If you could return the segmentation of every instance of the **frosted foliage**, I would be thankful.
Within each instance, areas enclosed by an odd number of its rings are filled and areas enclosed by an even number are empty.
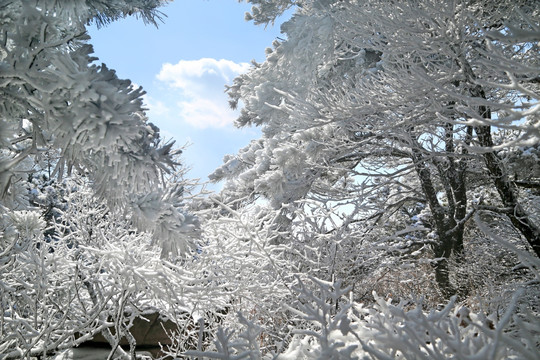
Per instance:
[[[277,0],[244,0],[253,5],[251,11],[245,14],[246,20],[253,20],[255,24],[266,24],[272,22],[286,10],[290,8],[294,4],[300,4],[305,1]]]
[[[120,1],[73,1],[63,2],[43,0],[37,2],[11,1],[0,9],[0,24],[4,30],[0,36],[0,203],[11,209],[23,209],[29,205],[25,187],[26,178],[40,176],[55,177],[59,180],[76,172],[88,177],[96,195],[111,204],[125,209],[127,215],[132,214],[134,222],[153,231],[155,243],[163,244],[163,256],[186,254],[192,250],[198,222],[179,203],[182,193],[168,187],[164,180],[172,176],[179,150],[173,149],[173,142],[164,144],[160,137],[159,129],[148,121],[143,106],[143,90],[132,85],[131,81],[119,79],[114,71],[103,64],[97,66],[85,27],[93,21],[102,24],[130,15],[142,17],[145,22],[155,23],[160,13],[155,9],[166,2],[155,0]]]
[[[497,146],[501,148],[518,143],[529,146],[538,142],[540,137],[537,129],[539,105],[537,74],[539,63],[536,39],[540,38],[537,21],[539,10],[536,4],[526,1],[477,2],[467,3],[459,1],[447,2],[441,5],[436,2],[426,1],[410,6],[407,2],[389,7],[384,0],[366,3],[354,2],[335,10],[335,16],[342,25],[337,31],[339,37],[348,42],[347,46],[354,49],[369,49],[382,54],[380,67],[385,71],[379,71],[373,81],[367,81],[357,77],[348,87],[351,91],[341,98],[354,111],[398,109],[400,115],[416,125],[422,125],[431,120],[423,115],[430,115],[450,121],[473,125],[488,125],[504,129],[518,129],[520,133],[516,139],[504,141]],[[483,105],[498,116],[487,117],[478,110]],[[440,107],[449,99],[455,103],[454,108]],[[369,18],[370,22],[358,21],[358,18]],[[417,121],[406,113],[414,114]]]
[[[108,196],[111,202],[120,201],[124,192],[147,190],[160,179],[160,173],[173,165],[170,146],[161,146],[158,129],[147,121],[142,105],[143,90],[134,88],[129,80],[120,80],[112,70],[103,65],[95,65],[86,30],[87,23],[92,21],[105,22],[136,13],[148,21],[154,21],[157,7],[163,1],[77,1],[61,2],[43,0],[35,4],[25,1],[10,2],[0,9],[0,23],[3,31],[0,40],[1,95],[0,106],[0,144],[10,155],[0,161],[0,187],[3,194],[9,193],[14,175],[22,169],[18,165],[28,157],[39,159],[45,151],[53,148],[62,151],[54,172],[62,176],[65,171],[74,167],[87,170],[94,179],[98,196]]]
[[[219,308],[227,301],[218,288],[211,288],[206,274],[207,266],[188,260],[177,262],[163,259],[160,255],[160,248],[155,246],[152,231],[138,231],[122,212],[109,208],[104,201],[98,200],[82,179],[67,179],[61,184],[53,184],[34,188],[34,195],[57,212],[59,216],[51,225],[47,225],[39,211],[14,211],[3,208],[0,218],[0,273],[2,277],[0,284],[1,303],[0,312],[0,353],[5,359],[41,356],[47,357],[63,349],[76,347],[100,333],[114,346],[117,339],[110,332],[129,335],[128,330],[135,317],[158,311],[162,317],[174,320],[181,329],[195,321],[192,314],[204,314],[203,310]],[[132,357],[122,349],[119,354],[124,360]],[[189,342],[184,333],[183,344]]]
[[[244,356],[254,359],[399,359],[446,359],[450,358],[469,359],[535,359],[537,355],[537,337],[540,330],[539,317],[523,317],[515,314],[518,294],[502,317],[498,319],[475,312],[452,301],[440,310],[423,311],[421,302],[416,304],[394,303],[374,294],[376,302],[372,307],[349,301],[350,288],[343,288],[339,283],[329,283],[311,277],[309,283],[315,283],[312,287],[301,281],[295,289],[298,295],[297,301],[288,306],[295,320],[296,325],[286,346],[278,348],[277,352],[265,354],[248,339],[264,338],[264,329],[257,326],[255,321],[247,321],[242,317],[238,318],[244,329],[236,338],[231,331],[223,330],[218,332],[216,340],[216,351],[198,352],[189,350],[188,355],[207,357],[211,359],[235,359]]]
[[[212,180],[226,180],[222,195],[239,206],[265,201],[282,216],[278,229],[283,236],[279,241],[316,249],[325,241],[337,243],[335,252],[318,252],[324,264],[336,264],[333,275],[345,276],[347,267],[327,257],[348,258],[347,249],[360,249],[384,258],[363,268],[352,266],[358,273],[376,275],[370,285],[398,289],[401,297],[404,289],[422,290],[400,274],[419,276],[428,284],[435,284],[440,295],[446,299],[455,294],[465,297],[473,288],[459,268],[479,255],[476,249],[467,255],[467,247],[490,242],[481,234],[479,239],[470,238],[479,229],[469,221],[476,212],[501,214],[505,226],[491,225],[499,229],[515,229],[508,234],[512,242],[519,243],[522,236],[536,254],[540,254],[538,210],[532,205],[537,197],[538,173],[533,167],[512,166],[517,157],[521,163],[534,152],[540,139],[538,130],[539,98],[538,3],[528,1],[401,1],[329,1],[289,2],[296,6],[294,16],[282,25],[284,39],[277,40],[266,51],[266,60],[237,78],[228,90],[232,106],[243,105],[237,126],[261,126],[262,136],[234,155],[229,155],[212,176]],[[277,0],[256,2],[253,14],[263,21],[280,12],[284,4]],[[306,255],[301,264],[313,269]],[[310,213],[308,204],[316,204],[317,212]],[[421,273],[433,267],[433,277]],[[437,295],[430,290],[430,301],[436,302]]]
[[[266,123],[285,126],[284,130],[289,130],[298,126],[292,122],[288,127],[283,119],[283,115],[279,111],[275,111],[274,107],[282,107],[286,109],[287,94],[279,93],[285,91],[301,99],[309,98],[309,90],[322,68],[330,65],[337,60],[334,54],[335,40],[333,36],[334,25],[331,17],[325,14],[321,14],[309,16],[297,13],[292,19],[282,25],[282,29],[290,38],[285,42],[274,41],[274,49],[267,49],[267,58],[265,63],[258,65],[248,74],[239,76],[228,91],[234,103],[241,98],[245,105],[242,116],[238,120],[238,125],[245,125],[249,123],[259,124]],[[273,131],[269,126],[262,128],[266,131]]]
[[[201,263],[206,265],[212,274],[209,279],[215,278],[222,286],[222,291],[230,293],[231,299],[232,315],[239,311],[267,311],[268,307],[263,304],[285,301],[287,294],[287,284],[291,277],[290,266],[286,258],[280,256],[282,247],[276,245],[274,240],[280,235],[272,232],[274,225],[278,220],[275,212],[268,212],[263,208],[254,207],[248,211],[236,211],[230,206],[225,204],[216,197],[208,199],[214,206],[197,214],[203,218],[204,222],[202,241],[206,244],[201,249]]]
[[[249,73],[239,76],[228,90],[234,107],[241,100],[244,105],[238,126],[253,124],[262,126],[264,147],[267,154],[272,153],[274,147],[291,146],[303,149],[304,160],[291,157],[290,165],[300,171],[294,162],[304,163],[304,170],[328,163],[333,165],[344,156],[359,154],[363,146],[378,147],[372,154],[391,153],[390,148],[402,150],[412,147],[409,136],[422,140],[428,151],[436,150],[444,140],[438,129],[444,121],[454,126],[458,145],[479,150],[475,143],[470,144],[462,130],[469,126],[490,125],[494,130],[511,129],[518,132],[518,137],[502,138],[495,145],[496,149],[511,145],[532,146],[540,137],[538,131],[539,104],[537,75],[539,63],[536,40],[538,25],[534,20],[540,10],[532,2],[474,2],[467,5],[459,1],[440,4],[428,1],[410,5],[406,2],[389,6],[386,1],[362,2],[317,2],[302,3],[291,20],[281,26],[288,40],[274,42],[264,63],[255,65]],[[235,173],[217,172],[216,178],[251,177],[255,172],[260,176],[260,164],[277,164],[270,171],[283,170],[284,176],[288,177],[288,168],[280,166],[279,160],[267,155],[266,159],[236,169]],[[481,106],[488,107],[494,115],[489,118],[480,113]],[[502,24],[513,31],[497,30],[491,24]],[[279,7],[280,1],[267,1],[266,5]],[[410,157],[410,153],[401,151],[401,156]],[[268,178],[275,181],[276,174]]]
[[[337,60],[334,53],[335,41],[333,19],[325,13],[308,16],[301,11],[281,27],[288,34],[288,40],[284,42],[275,41],[273,49],[267,49],[267,59],[265,63],[256,65],[249,74],[239,76],[228,90],[233,106],[241,99],[244,106],[238,125],[244,126],[250,124],[262,125],[263,138],[242,150],[238,157],[233,158],[210,177],[217,180],[224,178],[234,179],[233,191],[241,193],[243,188],[248,193],[253,190],[271,199],[276,206],[296,200],[304,196],[319,175],[320,159],[326,157],[337,157],[348,150],[339,147],[341,131],[331,125],[317,127],[317,122],[325,116],[317,113],[324,110],[319,107],[315,107],[309,102],[311,98],[310,89],[317,83],[323,83],[321,74],[326,72]],[[325,139],[329,136],[336,140],[335,146],[322,144],[319,139]],[[305,108],[296,107],[292,109],[291,104],[299,101]],[[232,162],[241,164],[234,167],[229,166]]]
[[[313,182],[323,174],[332,177],[340,173],[342,165],[337,165],[329,172],[326,165],[354,152],[354,134],[350,129],[337,127],[332,122],[333,115],[325,105],[317,102],[321,96],[312,93],[314,87],[327,88],[332,77],[343,76],[359,62],[360,58],[352,61],[340,59],[335,49],[339,40],[335,35],[337,25],[330,15],[324,12],[309,13],[310,7],[306,5],[289,21],[282,26],[289,40],[274,43],[274,49],[268,49],[266,62],[255,67],[248,74],[239,76],[228,91],[234,105],[240,98],[244,106],[238,125],[253,124],[262,125],[263,138],[247,147],[214,173],[212,179],[230,178],[234,185],[229,186],[239,192],[246,188],[246,193],[252,189],[263,194],[278,205],[302,198],[310,188],[314,188]],[[373,66],[372,61],[364,60],[365,65]],[[230,163],[241,164],[231,168]],[[373,55],[363,52],[366,57]]]
[[[192,184],[183,178],[184,172],[180,170],[167,178],[164,185],[150,192],[135,194],[131,194],[127,202],[128,216],[134,226],[138,229],[152,234],[152,243],[161,247],[161,257],[172,259],[191,255],[199,247],[200,233],[200,223],[198,217],[191,213],[189,203],[185,197],[190,195],[186,188],[191,188]]]
[[[275,276],[289,285],[286,303],[275,299],[243,312],[248,321],[225,318],[229,328],[220,332],[207,353],[195,352],[191,355],[213,358],[344,359],[355,358],[392,359],[497,358],[534,359],[538,352],[538,257],[540,253],[537,162],[539,106],[538,3],[527,1],[329,1],[298,1],[294,16],[281,27],[285,36],[266,50],[267,59],[236,79],[228,90],[233,108],[243,104],[237,126],[260,126],[263,135],[233,155],[228,155],[211,179],[227,181],[219,199],[230,208],[212,223],[215,232],[205,232],[208,242],[235,240],[266,249],[263,276],[249,275],[250,284],[266,289],[276,287]],[[269,21],[287,5],[278,0],[258,2],[251,14],[255,22]],[[249,261],[226,263],[243,275]],[[260,340],[258,349],[243,339],[251,333]],[[316,284],[309,288],[298,286],[300,282]]]

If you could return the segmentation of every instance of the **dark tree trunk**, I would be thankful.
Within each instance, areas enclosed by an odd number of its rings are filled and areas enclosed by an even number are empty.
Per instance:
[[[439,236],[438,243],[433,248],[435,257],[437,260],[434,265],[435,277],[436,281],[443,296],[447,299],[458,293],[458,289],[451,283],[450,276],[449,262],[453,253],[458,258],[463,257],[462,238],[462,233],[457,232],[449,233],[450,231],[449,227],[444,226],[437,231]]]
[[[433,247],[435,258],[434,268],[436,281],[443,296],[447,299],[458,293],[458,289],[453,286],[450,279],[449,262],[452,254],[459,262],[463,256],[463,239],[464,223],[460,222],[465,218],[466,212],[466,190],[464,182],[465,177],[458,172],[452,159],[444,159],[448,161],[446,168],[440,168],[441,177],[446,176],[446,178],[441,180],[445,182],[444,186],[447,190],[447,195],[449,198],[449,207],[442,207],[437,196],[437,192],[432,181],[432,175],[427,163],[428,160],[419,148],[412,151],[412,159],[422,187],[423,192],[432,212],[433,220],[438,237],[438,241]],[[464,165],[458,166],[464,170]]]
[[[499,156],[494,151],[487,151],[483,156],[488,172],[492,179],[505,207],[512,209],[507,215],[514,226],[525,238],[530,245],[537,256],[540,257],[540,228],[530,218],[518,201],[517,189],[514,183],[509,180],[506,172]],[[478,142],[480,146],[487,148],[493,148],[493,142],[491,134],[491,127],[487,125],[474,127],[474,130],[478,137]],[[460,65],[467,80],[471,85],[476,83],[476,76],[473,69],[466,59],[463,53],[458,60],[458,64]],[[486,99],[486,94],[483,88],[479,85],[474,85],[469,90],[470,95],[477,98]],[[478,113],[482,119],[492,119],[490,108],[481,104],[478,108]]]
[[[524,237],[530,245],[537,256],[540,257],[540,228],[532,221],[527,213],[519,203],[516,186],[509,179],[500,158],[493,152],[488,152],[483,155],[485,164],[499,194],[504,207],[512,209],[507,215],[514,226]],[[475,128],[480,145],[488,148],[493,146],[491,134],[491,130],[489,126],[481,126]],[[489,110],[484,108],[482,113],[486,117],[491,117]]]

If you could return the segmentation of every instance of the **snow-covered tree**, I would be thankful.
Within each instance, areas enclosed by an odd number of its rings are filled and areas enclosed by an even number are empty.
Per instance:
[[[532,1],[449,1],[442,4],[435,1],[291,1],[253,1],[252,19],[256,22],[269,22],[289,6],[298,5],[294,17],[282,26],[287,40],[275,42],[264,63],[255,65],[250,72],[237,78],[229,91],[232,106],[243,104],[238,126],[258,125],[264,135],[234,156],[229,156],[214,174],[214,179],[230,179],[223,193],[232,198],[253,200],[263,196],[282,216],[282,229],[294,233],[295,218],[305,210],[305,200],[338,206],[351,217],[332,226],[326,217],[326,232],[349,229],[356,223],[389,230],[389,220],[398,226],[388,239],[399,240],[401,253],[431,248],[436,280],[445,298],[457,292],[465,294],[461,281],[452,281],[449,266],[453,261],[458,269],[463,258],[464,238],[475,210],[503,214],[536,254],[540,254],[540,232],[536,209],[529,206],[532,194],[519,188],[520,183],[512,180],[527,177],[528,186],[538,185],[539,173],[510,173],[504,153],[511,148],[513,154],[533,152],[539,140],[538,37],[540,7]],[[398,221],[396,214],[410,217]]]
[[[155,0],[124,1],[86,1],[20,0],[0,4],[0,204],[0,358],[47,357],[60,350],[81,344],[100,333],[115,349],[123,335],[129,341],[130,354],[120,349],[115,354],[125,358],[134,358],[135,341],[129,330],[135,317],[144,317],[146,310],[155,310],[185,330],[195,322],[193,314],[224,303],[218,293],[201,291],[209,284],[203,269],[194,265],[187,269],[198,245],[199,224],[188,208],[189,185],[183,178],[183,169],[178,170],[180,150],[173,149],[173,143],[163,144],[157,127],[149,122],[144,111],[141,88],[135,88],[130,81],[119,79],[111,68],[96,63],[85,27],[91,22],[102,24],[130,15],[140,16],[146,22],[155,23],[161,13],[156,9],[166,1]],[[193,337],[186,332],[178,331],[184,350]]]
[[[38,166],[48,151],[59,150],[60,154],[54,165],[53,173],[61,177],[75,168],[87,172],[92,177],[97,194],[108,198],[113,202],[123,202],[122,197],[128,192],[147,191],[161,180],[161,173],[173,167],[171,144],[161,145],[158,129],[146,120],[142,101],[143,89],[133,87],[130,81],[119,79],[113,70],[104,65],[96,65],[86,28],[89,22],[103,23],[135,13],[147,22],[154,22],[159,13],[156,8],[165,1],[153,0],[129,1],[73,1],[63,2],[42,0],[38,1],[15,1],[4,3],[0,9],[0,22],[2,30],[0,37],[0,144],[2,152],[0,160],[0,188],[3,198],[17,195],[16,184],[22,174]]]
[[[196,221],[193,217],[178,211],[178,203],[181,199],[182,189],[179,184],[167,189],[164,179],[175,171],[179,150],[173,149],[173,141],[164,145],[157,127],[148,121],[144,111],[142,88],[135,88],[129,80],[120,79],[104,64],[97,66],[85,27],[91,22],[102,24],[130,15],[140,16],[144,21],[156,24],[161,13],[156,9],[167,1],[156,0],[126,1],[77,1],[63,2],[42,0],[38,1],[13,1],[0,8],[0,21],[3,29],[0,41],[0,94],[0,205],[8,209],[24,209],[28,207],[27,184],[28,177],[35,178],[45,174],[50,180],[53,176],[60,180],[75,170],[89,178],[97,196],[107,200],[109,204],[125,208],[135,223],[153,230],[156,241],[162,244],[164,256],[187,253],[196,246],[190,233]]]
[[[131,358],[138,344],[131,328],[135,320],[156,313],[176,324],[177,330],[171,334],[180,350],[195,349],[199,332],[194,328],[199,318],[206,319],[206,326],[201,331],[209,332],[214,330],[213,309],[223,309],[227,303],[227,295],[207,274],[208,264],[186,256],[176,260],[161,257],[161,246],[154,243],[156,231],[149,227],[142,231],[120,209],[108,206],[106,201],[96,197],[86,178],[72,175],[61,182],[34,180],[31,193],[33,201],[54,214],[54,219],[48,225],[40,211],[17,210],[4,213],[0,216],[0,296],[0,356],[5,359],[41,356],[47,358],[60,351],[81,345],[97,336],[102,336],[115,350],[116,357]],[[129,352],[117,347],[123,337],[129,343]]]

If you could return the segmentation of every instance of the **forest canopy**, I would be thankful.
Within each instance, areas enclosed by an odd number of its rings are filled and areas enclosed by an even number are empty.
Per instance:
[[[0,359],[23,358],[76,357],[75,349],[101,337],[110,347],[109,358],[143,358],[142,347],[154,346],[154,358],[259,359],[536,359],[540,350],[540,50],[540,5],[529,0],[465,1],[248,0],[252,7],[245,20],[267,25],[289,9],[294,15],[281,26],[283,36],[268,47],[265,61],[256,63],[226,88],[232,108],[240,108],[237,127],[260,127],[261,136],[225,159],[209,178],[225,184],[219,193],[198,193],[180,161],[181,149],[161,139],[159,128],[148,120],[143,103],[144,91],[96,60],[86,28],[90,22],[103,24],[133,15],[154,24],[165,1],[85,1],[21,0],[0,4]],[[157,341],[138,336],[137,324],[152,317],[171,325]]]

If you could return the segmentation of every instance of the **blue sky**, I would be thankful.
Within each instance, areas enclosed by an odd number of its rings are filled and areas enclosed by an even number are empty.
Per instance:
[[[174,139],[178,145],[191,144],[185,151],[183,158],[186,165],[192,167],[187,177],[205,179],[220,164],[224,155],[234,153],[259,135],[258,129],[236,129],[232,123],[238,114],[229,109],[224,89],[225,84],[230,84],[236,75],[247,70],[252,59],[261,62],[265,59],[264,51],[280,33],[280,20],[273,26],[257,26],[244,20],[244,13],[250,9],[250,5],[232,0],[176,0],[161,9],[167,16],[157,29],[152,25],[145,25],[141,20],[132,17],[117,21],[99,29],[91,25],[89,32],[96,56],[109,67],[115,69],[120,78],[126,78],[143,87],[147,94],[145,99],[150,120],[160,128],[165,139]]]

